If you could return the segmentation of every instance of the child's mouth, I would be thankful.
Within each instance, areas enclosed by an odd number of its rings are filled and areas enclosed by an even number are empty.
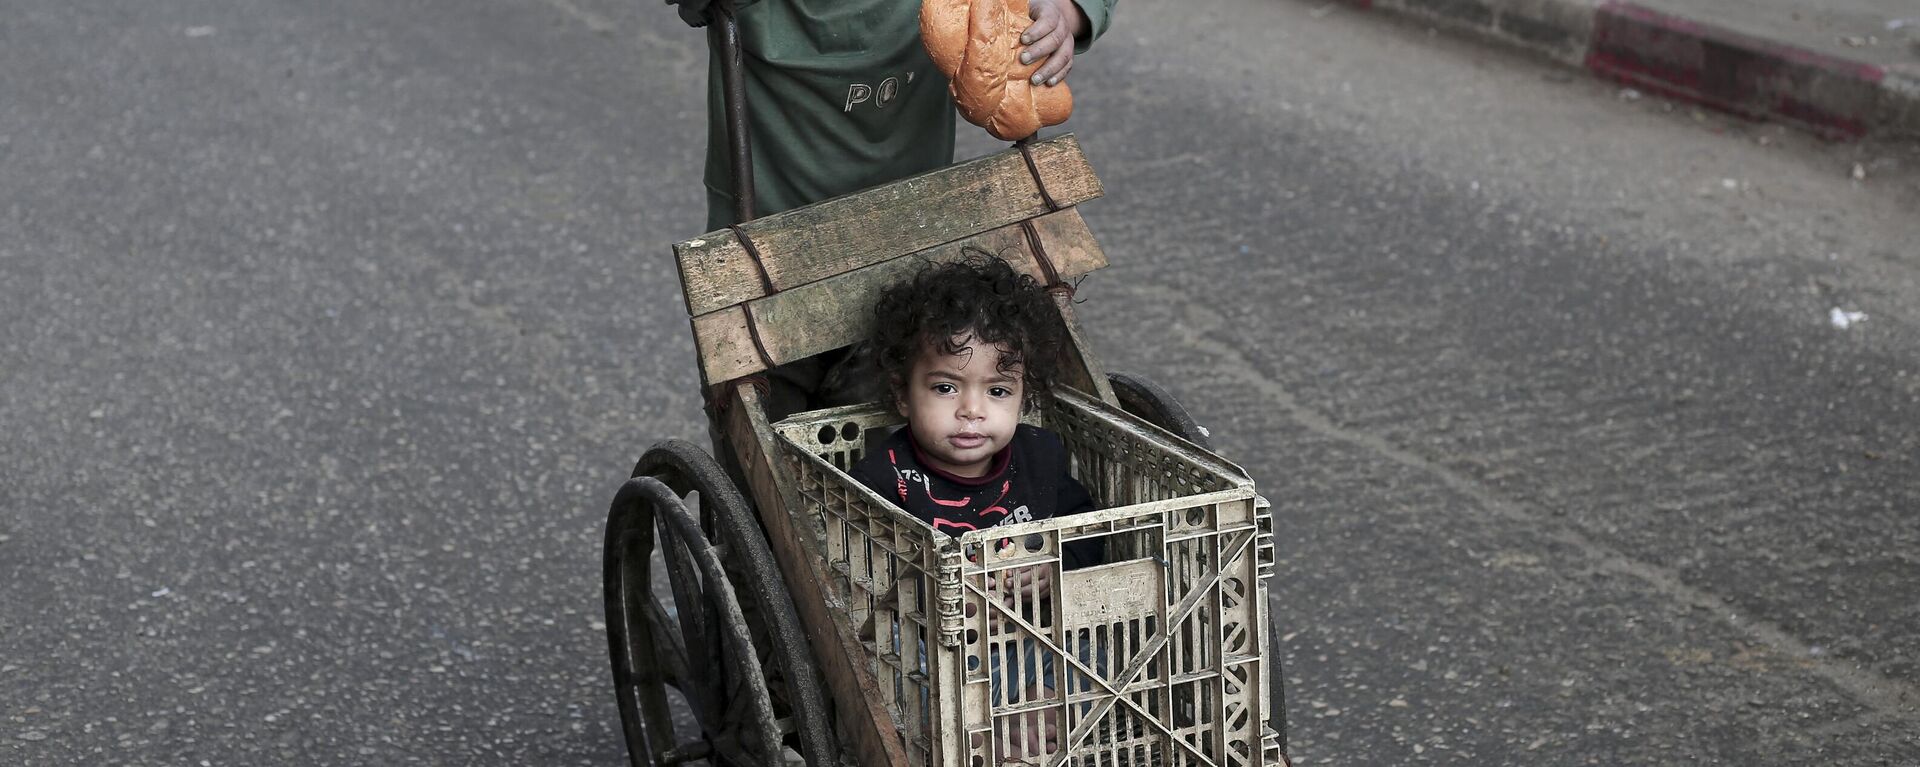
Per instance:
[[[988,437],[984,435],[963,433],[950,436],[949,441],[954,447],[962,449],[969,449],[981,446],[988,441]]]

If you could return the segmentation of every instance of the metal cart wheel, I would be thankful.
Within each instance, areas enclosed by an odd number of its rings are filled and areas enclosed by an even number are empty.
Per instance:
[[[790,741],[811,765],[830,765],[838,761],[816,671],[789,596],[752,510],[716,461],[692,443],[674,440],[658,444],[643,456],[613,501],[606,531],[603,563],[609,647],[625,738],[631,765],[663,765],[703,758],[716,765],[780,765],[783,743]],[[675,737],[665,689],[669,684],[681,692],[702,732],[701,739],[682,743]],[[655,589],[652,559],[657,543],[662,552],[671,599],[664,601]]]
[[[1289,741],[1289,727],[1286,710],[1285,678],[1281,654],[1281,642],[1277,615],[1270,611],[1268,616],[1269,620],[1268,670],[1271,699],[1268,726],[1275,732],[1279,748],[1283,758],[1288,757],[1291,752]]]
[[[1175,397],[1150,379],[1126,373],[1115,372],[1108,375],[1109,381],[1123,410],[1140,417],[1175,434],[1203,448],[1211,449],[1210,438]]]
[[[1169,431],[1205,449],[1211,450],[1210,436],[1197,423],[1182,404],[1169,392],[1151,380],[1144,377],[1118,372],[1109,374],[1109,380],[1123,410]],[[1271,710],[1268,725],[1275,733],[1283,755],[1289,752],[1289,732],[1286,711],[1285,679],[1279,649],[1277,618],[1269,613],[1269,631],[1268,666]]]

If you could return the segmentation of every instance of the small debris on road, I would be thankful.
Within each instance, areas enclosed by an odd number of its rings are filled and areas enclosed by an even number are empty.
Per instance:
[[[1864,322],[1868,319],[1868,315],[1863,312],[1844,310],[1838,307],[1833,307],[1830,312],[1830,320],[1835,328],[1843,330],[1850,328],[1852,325]]]
[[[1866,170],[1864,165],[1860,163],[1854,163],[1851,170],[1851,178],[1857,182],[1866,180]]]
[[[48,738],[47,733],[37,730],[28,730],[16,736],[19,740],[33,742],[42,741]]]
[[[1635,89],[1631,88],[1623,88],[1618,93],[1618,99],[1629,101],[1636,101],[1643,97],[1641,93]]]
[[[216,33],[216,28],[211,26],[196,26],[184,29],[184,34],[190,38],[197,38],[210,36]]]

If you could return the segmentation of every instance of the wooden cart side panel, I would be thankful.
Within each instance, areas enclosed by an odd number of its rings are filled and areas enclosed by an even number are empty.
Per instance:
[[[1020,152],[1011,150],[759,219],[740,226],[760,255],[766,278],[776,290],[784,291],[1038,216],[1050,212],[1033,176]],[[760,270],[733,232],[724,229],[674,245],[689,316],[702,315],[768,295]],[[1067,207],[1098,197],[1104,192],[1071,133],[1031,145],[1034,167],[1057,205]]]
[[[1016,224],[866,267],[691,319],[703,380],[709,383],[729,381],[766,370],[759,348],[777,365],[852,344],[870,333],[870,310],[882,289],[916,270],[924,260],[952,260],[964,257],[966,249],[976,247],[999,255],[1016,268],[1044,282],[1048,276],[1033,255],[1021,225]],[[1033,219],[1033,228],[1060,280],[1070,281],[1107,265],[1106,258],[1077,211],[1070,208]],[[1067,316],[1077,356],[1090,360],[1068,311]],[[1111,400],[1103,375],[1089,390],[1101,391],[1103,398]]]
[[[877,683],[862,661],[862,647],[843,622],[848,608],[834,599],[826,587],[829,574],[819,566],[825,561],[811,530],[796,527],[789,510],[797,507],[798,495],[770,461],[780,455],[754,388],[734,385],[728,399],[726,435],[745,474],[753,498],[811,644],[812,649],[836,705],[835,728],[844,748],[863,766],[903,766],[908,763],[891,716],[883,704]]]
[[[1102,366],[1087,344],[1073,311],[1071,295],[1058,295],[1055,300],[1068,336],[1059,382],[1092,395],[1104,402],[1118,407],[1118,400]]]

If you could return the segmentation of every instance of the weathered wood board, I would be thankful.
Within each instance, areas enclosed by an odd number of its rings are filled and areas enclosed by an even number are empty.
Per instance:
[[[1056,302],[1069,338],[1061,371],[1060,382],[1088,393],[1105,402],[1117,404],[1117,399],[1103,367],[1091,353],[1072,309],[1072,300],[1070,296],[1056,296]]]
[[[998,255],[1014,267],[1044,282],[1047,278],[1031,251],[1023,227],[1018,223],[902,256],[699,316],[691,320],[704,382],[722,383],[767,369],[753,341],[755,330],[773,364],[780,365],[856,342],[867,335],[871,324],[870,311],[881,290],[928,262],[962,259],[972,247]],[[1070,281],[1106,265],[1106,258],[1076,210],[1069,208],[1033,219],[1032,226],[1060,280]]]
[[[774,289],[783,291],[1049,213],[1037,183],[1018,150],[1010,150],[749,222],[741,227],[757,249]],[[767,295],[759,269],[732,231],[720,230],[674,245],[689,316],[699,316]],[[1056,204],[1065,207],[1099,197],[1104,191],[1071,133],[1031,145],[1034,164]]]
[[[793,489],[791,475],[779,472],[772,462],[779,454],[774,435],[754,387],[737,385],[729,391],[724,431],[746,476],[750,491],[804,628],[823,677],[838,708],[834,726],[844,749],[861,765],[907,765],[898,732],[875,679],[864,662],[860,643],[843,622],[847,606],[832,598],[817,527],[796,519],[791,511],[805,508]]]

